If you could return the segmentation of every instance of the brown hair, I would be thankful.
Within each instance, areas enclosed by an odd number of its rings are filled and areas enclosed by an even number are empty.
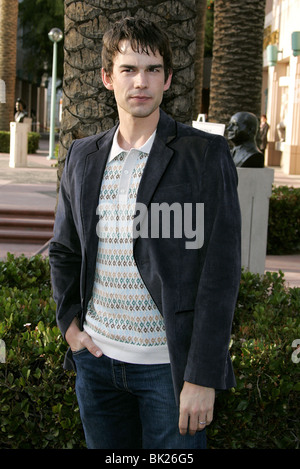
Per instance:
[[[127,17],[115,23],[103,36],[102,61],[102,67],[108,74],[112,73],[114,55],[120,52],[120,42],[124,40],[130,41],[131,48],[135,52],[145,53],[149,54],[149,49],[154,55],[158,51],[163,58],[164,64],[165,79],[166,81],[173,68],[172,59],[172,52],[167,34],[163,31],[154,23],[144,19],[138,19],[130,17]]]

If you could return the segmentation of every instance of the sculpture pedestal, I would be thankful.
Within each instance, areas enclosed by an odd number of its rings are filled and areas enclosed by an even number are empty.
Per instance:
[[[27,162],[28,140],[28,123],[22,123],[10,122],[10,156],[9,167],[13,168],[18,167],[27,167]]]
[[[239,181],[238,186],[238,192],[241,210],[242,220],[242,239],[241,243],[242,265],[243,267],[253,273],[264,274],[265,268],[265,262],[267,247],[268,218],[269,212],[269,199],[272,193],[272,185],[274,178],[274,170],[270,168],[237,168]]]

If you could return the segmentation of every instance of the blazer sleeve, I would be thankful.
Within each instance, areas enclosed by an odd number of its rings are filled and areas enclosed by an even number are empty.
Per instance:
[[[205,238],[203,256],[203,266],[198,285],[195,307],[192,337],[185,371],[184,380],[197,384],[218,389],[225,389],[233,385],[231,363],[229,355],[229,346],[233,316],[240,282],[241,268],[241,219],[237,188],[237,173],[226,140],[222,137],[216,136],[208,146],[205,157],[204,186],[204,198],[205,202],[204,227]]]
[[[80,279],[82,259],[80,241],[74,221],[72,210],[72,200],[69,181],[70,177],[69,172],[70,158],[74,145],[74,141],[68,152],[61,180],[59,195],[54,227],[54,235],[50,243],[49,250],[49,257],[53,295],[57,307],[56,314],[57,323],[64,337],[67,330],[74,317],[80,313],[81,309]]]

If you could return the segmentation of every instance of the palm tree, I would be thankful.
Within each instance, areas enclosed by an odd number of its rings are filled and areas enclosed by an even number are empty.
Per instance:
[[[213,54],[210,88],[210,96],[209,119],[213,122],[228,123],[233,114],[240,111],[247,111],[259,116],[261,105],[262,69],[263,61],[263,37],[265,13],[265,0],[246,0],[242,2],[238,0],[214,0],[214,31]]]
[[[0,79],[4,81],[6,90],[6,103],[0,103],[0,130],[10,131],[10,122],[14,120],[15,94],[16,68],[17,34],[18,8],[18,0],[0,0]]]
[[[195,24],[195,0],[179,1],[145,0],[121,2],[113,2],[109,1],[95,2],[76,2],[65,0],[65,19],[63,101],[63,107],[59,154],[58,185],[67,149],[73,139],[97,133],[114,125],[117,119],[117,112],[113,96],[103,86],[101,80],[101,42],[103,34],[110,24],[126,16],[146,17],[154,21],[168,32],[174,53],[174,65],[175,70],[172,87],[165,95],[163,106],[166,111],[181,122],[191,123],[192,119],[193,90],[194,82]]]
[[[203,76],[204,55],[205,43],[205,26],[206,18],[207,0],[196,0],[196,23],[195,27],[196,49],[194,66],[195,78],[194,92],[193,115],[194,119],[196,119],[198,114],[201,112],[202,98]]]

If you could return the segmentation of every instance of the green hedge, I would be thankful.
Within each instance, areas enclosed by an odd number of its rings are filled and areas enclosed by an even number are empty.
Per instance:
[[[35,154],[39,147],[40,134],[36,132],[29,132],[28,135],[28,153],[31,154]]]
[[[4,131],[0,131],[0,153],[9,153],[10,151],[10,132]]]
[[[36,132],[29,132],[28,135],[28,153],[31,154],[35,154],[39,146],[39,144],[40,134]],[[10,153],[10,132],[4,131],[0,131],[0,153]]]
[[[300,288],[286,288],[283,274],[267,272],[263,277],[247,272],[243,272],[233,325],[231,349],[237,384],[233,390],[220,394],[216,400],[215,413],[215,420],[209,428],[210,448],[241,449],[294,449],[300,447],[299,419],[300,415],[300,363],[294,363],[292,356],[294,349],[292,345],[295,339],[300,339],[300,324],[299,320],[300,300]]]
[[[55,305],[51,296],[48,260],[38,256],[28,259],[24,256],[16,257],[9,255],[7,261],[0,262],[0,337],[6,344],[6,363],[0,363],[0,449],[85,448],[84,440],[74,388],[75,378],[74,373],[63,371],[62,366],[66,346],[55,323]],[[300,288],[287,289],[282,274],[268,273],[263,277],[243,271],[233,327],[231,349],[237,381],[236,388],[217,396],[213,422],[208,428],[208,446],[213,449],[258,448],[299,448],[299,417],[300,365],[291,361],[293,340],[300,338],[299,314],[300,304]]]
[[[83,448],[84,442],[74,388],[74,373],[65,372],[62,367],[66,346],[55,323],[55,305],[51,296],[49,266],[47,261],[38,256],[28,259],[23,256],[17,258],[8,254],[8,260],[0,263],[0,337],[6,344],[6,363],[0,363],[0,449],[41,448]]]
[[[281,186],[279,187],[273,187],[270,199],[269,210],[268,235],[267,252],[270,254],[289,254],[295,252],[300,252],[300,188],[296,188],[285,186]]]

